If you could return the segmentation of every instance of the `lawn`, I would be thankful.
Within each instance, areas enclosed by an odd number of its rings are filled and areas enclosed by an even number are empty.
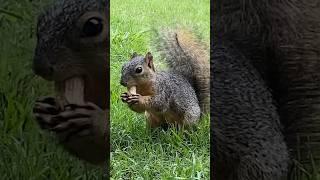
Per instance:
[[[102,179],[103,171],[101,168],[93,167],[71,156],[56,144],[56,140],[50,135],[40,131],[32,115],[32,107],[35,100],[38,96],[52,94],[52,84],[34,76],[31,69],[33,50],[35,46],[35,38],[36,16],[42,8],[47,2],[43,0],[32,1],[28,0],[22,0],[18,1],[12,0],[0,0],[0,35],[1,39],[0,44],[0,175],[0,179],[7,180],[14,180],[61,179],[65,180],[72,179]]]
[[[122,64],[127,61],[133,52],[137,52],[143,54],[150,50],[155,55],[154,60],[157,67],[162,67],[162,63],[156,60],[160,58],[151,45],[158,42],[152,41],[152,30],[162,27],[173,27],[178,24],[192,29],[196,29],[207,43],[209,42],[209,0],[183,0],[174,1],[168,0],[159,1],[153,0],[129,0],[125,1],[117,0],[111,0],[111,7],[111,96],[111,173],[112,179],[209,179],[209,118],[204,118],[195,131],[182,132],[171,129],[166,131],[158,129],[153,132],[146,128],[145,119],[143,115],[132,112],[120,99],[120,94],[127,90],[119,84],[121,68]]]

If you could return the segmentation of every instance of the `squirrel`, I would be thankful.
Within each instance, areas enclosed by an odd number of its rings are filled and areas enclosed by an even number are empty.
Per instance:
[[[174,29],[165,29],[158,31],[157,38],[157,49],[166,61],[169,67],[168,71],[156,71],[154,66],[152,54],[149,52],[144,56],[133,54],[130,61],[124,64],[122,67],[120,84],[128,88],[130,92],[121,93],[121,98],[123,102],[127,103],[130,109],[138,113],[145,113],[147,120],[147,125],[152,128],[169,124],[173,124],[181,126],[193,126],[199,121],[201,114],[208,112],[209,106],[210,65],[208,52],[205,44],[195,37],[190,31],[179,28]]]
[[[106,12],[107,12],[108,2],[103,0],[89,0],[85,1],[65,0],[59,0],[49,7],[38,17],[37,32],[37,41],[33,63],[33,70],[35,74],[49,81],[54,81],[57,92],[57,97],[47,97],[39,98],[35,103],[33,111],[37,121],[41,128],[47,131],[53,132],[57,137],[64,148],[74,155],[93,164],[106,164],[108,161],[108,150],[109,142],[108,121],[109,103],[108,105],[109,93],[107,95],[109,75],[109,65],[107,64],[109,35],[109,27]]]

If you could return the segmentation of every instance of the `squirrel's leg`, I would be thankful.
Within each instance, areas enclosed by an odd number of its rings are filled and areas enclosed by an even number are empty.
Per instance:
[[[151,128],[155,128],[159,127],[163,125],[163,117],[155,115],[156,114],[146,111],[145,114],[147,121],[147,126]]]

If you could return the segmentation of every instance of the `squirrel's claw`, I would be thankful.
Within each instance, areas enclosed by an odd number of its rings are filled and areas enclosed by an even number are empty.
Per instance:
[[[121,97],[128,97],[130,95],[126,92],[125,92],[121,94]]]
[[[131,105],[139,103],[140,96],[132,95],[134,96],[129,97],[127,101],[128,104]]]
[[[51,97],[42,97],[44,98],[39,98],[34,105],[33,109],[33,113],[35,118],[37,121],[37,122],[42,129],[49,129],[56,125],[56,123],[52,118],[57,115],[60,111],[60,108],[59,108],[55,99]]]
[[[121,97],[122,102],[125,102],[126,103],[128,99],[129,96],[127,92],[123,92],[125,93],[122,93],[120,97]]]
[[[58,106],[56,105],[58,104],[55,98],[50,96],[43,96],[45,97],[41,97],[36,100],[36,102],[39,102],[49,104],[54,106]]]
[[[121,96],[122,101],[130,105],[137,104],[139,101],[141,95],[137,94],[133,94],[129,96],[127,93],[123,93]]]
[[[50,104],[39,102],[37,102],[34,104],[33,113],[37,114],[35,113],[39,113],[48,114],[54,115],[59,113],[59,108],[56,106],[54,106]]]
[[[53,127],[53,126],[57,124],[53,122],[51,116],[52,115],[44,114],[35,113],[34,115],[37,122],[39,126],[43,129],[49,129]]]
[[[50,130],[57,133],[60,137],[60,141],[62,142],[66,142],[75,137],[81,137],[88,136],[93,134],[92,127],[92,122],[87,118],[75,118],[77,119],[72,119],[70,120],[59,124]]]
[[[46,97],[41,97],[37,99],[34,105],[33,112],[34,113],[40,113],[55,114],[59,113],[60,109],[56,100],[54,97],[44,96]]]
[[[79,137],[88,136],[93,133],[93,123],[96,119],[101,118],[99,112],[102,111],[98,106],[92,103],[87,103],[83,105],[75,104],[69,104],[65,106],[63,111],[59,107],[57,102],[55,98],[49,97],[45,97],[37,99],[35,104],[33,110],[34,115],[40,127],[47,130],[57,133],[61,137],[60,140],[63,141],[68,141],[72,137]]]
[[[56,132],[60,132],[80,129],[85,129],[90,127],[92,123],[91,122],[91,121],[86,118],[76,118],[65,122],[63,122],[50,129],[52,131]]]

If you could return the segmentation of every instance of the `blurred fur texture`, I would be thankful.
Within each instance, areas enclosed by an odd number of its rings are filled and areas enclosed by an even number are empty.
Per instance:
[[[297,136],[301,133],[320,133],[320,70],[320,2],[313,0],[306,0],[300,1],[286,0],[282,1],[274,0],[267,1],[235,0],[216,1],[213,10],[213,19],[214,40],[212,44],[212,52],[211,63],[212,78],[211,85],[212,89],[211,102],[212,123],[214,155],[214,174],[217,179],[239,179],[243,180],[264,179],[280,179],[286,176],[291,160],[297,158]],[[314,155],[318,154],[317,145],[298,144]],[[311,164],[310,156],[306,154],[300,159],[308,162],[304,166],[307,170]]]

